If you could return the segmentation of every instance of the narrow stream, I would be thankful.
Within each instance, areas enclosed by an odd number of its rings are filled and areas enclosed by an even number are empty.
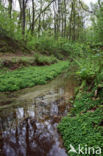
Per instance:
[[[72,77],[68,77],[64,75],[62,75],[50,82],[46,85],[40,86],[35,87],[30,89],[26,89],[20,93],[20,94],[14,103],[14,106],[10,107],[7,108],[0,111],[0,156],[67,156],[66,152],[63,146],[61,138],[57,131],[57,126],[60,119],[68,113],[70,107],[69,103],[69,99],[73,96],[76,83],[75,79]],[[15,103],[19,103],[15,105]]]

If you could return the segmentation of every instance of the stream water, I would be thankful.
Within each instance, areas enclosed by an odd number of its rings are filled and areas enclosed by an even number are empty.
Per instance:
[[[70,108],[69,99],[73,96],[76,83],[75,78],[74,80],[72,76],[68,78],[65,74],[58,77],[54,80],[48,83],[47,85],[39,86],[29,89],[25,89],[23,92],[22,90],[19,96],[18,96],[11,107],[8,105],[10,107],[0,110],[0,156],[67,156],[65,149],[64,149],[60,135],[58,134],[57,127],[58,123],[62,117],[66,115]]]

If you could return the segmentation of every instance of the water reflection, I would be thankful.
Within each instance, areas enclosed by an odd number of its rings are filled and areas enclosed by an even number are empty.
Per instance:
[[[72,87],[72,91],[71,88],[71,84],[69,81],[69,87],[66,82],[65,85],[62,85],[56,88],[51,88],[48,93],[44,94],[46,95],[39,96],[33,99],[34,102],[31,104],[21,106],[16,108],[11,111],[7,109],[0,112],[0,156],[67,156],[66,152],[62,146],[60,139],[60,137],[57,132],[57,125],[60,120],[62,116],[66,115],[69,109],[68,100],[73,94],[73,84]]]

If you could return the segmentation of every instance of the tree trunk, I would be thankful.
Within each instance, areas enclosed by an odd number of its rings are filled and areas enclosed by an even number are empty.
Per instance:
[[[75,29],[76,23],[76,18],[75,5],[76,5],[75,0],[74,0],[72,4],[74,5],[72,5],[73,13],[73,30],[72,35],[73,33],[72,38],[74,42],[76,38],[76,33]]]
[[[67,24],[66,19],[66,0],[64,0],[64,37],[66,37],[66,22]]]
[[[11,13],[12,15],[12,0],[8,0],[9,4],[9,8],[8,8],[10,19],[12,17]]]
[[[56,1],[53,5],[54,15],[54,33],[55,39],[57,36],[57,16],[55,8],[56,4]]]
[[[25,35],[25,0],[23,0],[22,3],[22,10],[23,8],[22,13],[22,34]]]
[[[42,0],[40,0],[40,14],[39,19],[38,30],[38,34],[40,37],[41,25],[41,17],[42,7],[43,3]]]
[[[60,35],[61,27],[61,0],[58,0],[58,26],[57,31],[58,29],[58,35]]]
[[[35,22],[34,24],[35,14],[34,1],[35,0],[32,0],[32,23],[31,30],[32,34],[34,31],[34,26]]]

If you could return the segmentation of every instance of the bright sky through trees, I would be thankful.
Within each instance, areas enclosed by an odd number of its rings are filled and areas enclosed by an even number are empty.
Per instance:
[[[91,2],[94,3],[98,2],[96,1],[98,0],[82,0],[88,5],[90,5]]]
[[[89,7],[90,5],[90,3],[96,3],[98,1],[96,0],[83,0]],[[19,10],[19,6],[18,1],[15,1],[15,6],[16,10]]]

